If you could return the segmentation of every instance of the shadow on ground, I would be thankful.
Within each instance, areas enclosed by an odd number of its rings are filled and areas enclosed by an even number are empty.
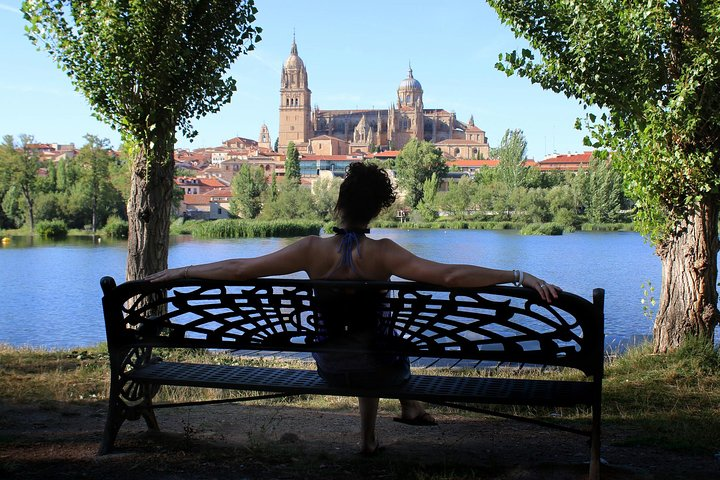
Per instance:
[[[336,478],[345,480],[360,479],[456,479],[559,480],[587,478],[589,451],[585,437],[505,420],[437,414],[439,425],[431,427],[412,427],[393,422],[391,413],[382,413],[378,421],[378,433],[385,450],[370,459],[357,454],[358,419],[354,411],[318,411],[280,405],[276,406],[229,405],[168,409],[157,412],[162,432],[148,433],[143,421],[127,422],[120,431],[114,453],[101,457],[96,456],[105,420],[105,403],[75,405],[51,403],[27,406],[0,403],[0,479],[83,478],[121,479],[151,477],[155,480],[186,479],[273,479]],[[712,456],[685,454],[632,444],[627,440],[633,436],[632,428],[607,425],[603,433],[603,456],[602,479],[720,479],[720,464]]]

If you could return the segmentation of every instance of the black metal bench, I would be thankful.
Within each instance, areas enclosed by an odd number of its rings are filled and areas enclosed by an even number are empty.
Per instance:
[[[552,305],[545,304],[533,290],[506,286],[496,286],[477,289],[453,289],[409,282],[340,282],[269,278],[243,282],[227,282],[191,279],[157,283],[134,281],[117,285],[110,276],[101,280],[111,372],[109,411],[99,454],[110,452],[123,421],[143,417],[150,429],[158,429],[152,400],[161,385],[221,388],[273,393],[261,397],[313,394],[411,399],[478,412],[510,417],[590,436],[590,478],[599,478],[601,401],[604,353],[604,290],[594,289],[592,302],[564,291]],[[476,369],[476,375],[415,375],[404,386],[370,389],[330,387],[312,370],[164,362],[154,356],[152,348],[217,349],[248,352],[309,353],[327,350],[315,332],[316,293],[319,289],[340,287],[355,292],[365,288],[385,293],[383,307],[391,317],[397,334],[392,350],[426,366],[461,367]],[[503,404],[553,407],[588,406],[592,412],[590,427],[584,430],[478,407]],[[582,371],[586,377],[577,381],[548,378],[500,378],[483,374],[498,365],[572,368]]]

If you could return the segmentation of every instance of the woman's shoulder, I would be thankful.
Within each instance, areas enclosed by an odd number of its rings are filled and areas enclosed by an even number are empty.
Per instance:
[[[387,248],[396,248],[400,246],[393,240],[389,238],[385,237],[384,237],[374,239],[370,238],[370,240],[380,247]]]

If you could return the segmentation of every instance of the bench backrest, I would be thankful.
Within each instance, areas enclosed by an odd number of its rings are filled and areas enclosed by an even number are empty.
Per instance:
[[[559,299],[548,306],[533,290],[506,286],[496,286],[474,289],[454,289],[408,282],[321,281],[268,278],[243,282],[188,279],[169,282],[130,281],[117,286],[110,276],[100,280],[104,293],[103,304],[109,348],[143,346],[177,347],[311,352],[324,349],[317,330],[317,291],[341,288],[348,292],[376,291],[384,294],[382,309],[391,320],[397,336],[389,349],[413,357],[472,360],[569,367],[580,369],[587,375],[602,377],[604,338],[603,289],[593,290],[593,302],[563,291]]]

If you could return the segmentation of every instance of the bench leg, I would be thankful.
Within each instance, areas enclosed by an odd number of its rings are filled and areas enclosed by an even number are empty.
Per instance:
[[[104,455],[110,453],[114,446],[114,442],[121,426],[124,422],[125,418],[122,408],[118,405],[116,399],[111,398],[104,431],[98,455]]]
[[[152,404],[152,399],[159,389],[158,385],[136,384],[128,381],[121,387],[112,385],[106,423],[98,455],[104,455],[111,452],[114,446],[114,442],[121,427],[125,420],[136,420],[143,417],[149,430],[159,431],[159,425]]]
[[[600,404],[598,403],[592,407],[592,423],[590,451],[590,461],[589,480],[600,480],[600,466],[601,462],[600,451],[600,437],[601,423]]]

